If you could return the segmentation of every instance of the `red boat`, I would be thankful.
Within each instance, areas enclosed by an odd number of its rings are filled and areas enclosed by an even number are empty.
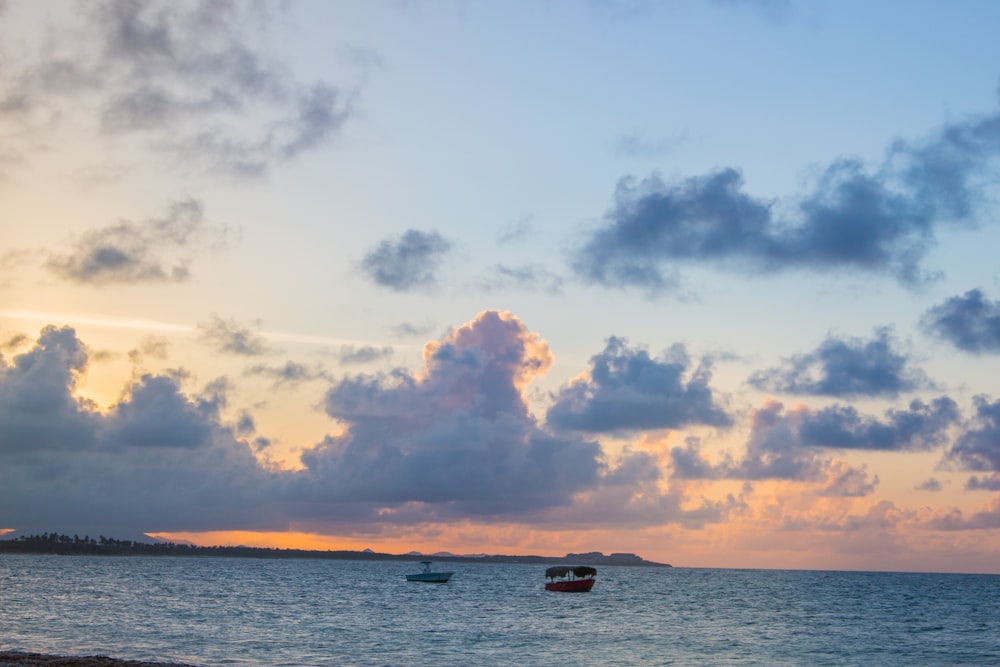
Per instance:
[[[589,592],[595,584],[596,569],[589,566],[553,566],[546,570],[546,577],[552,580],[544,585],[547,591],[573,592]]]

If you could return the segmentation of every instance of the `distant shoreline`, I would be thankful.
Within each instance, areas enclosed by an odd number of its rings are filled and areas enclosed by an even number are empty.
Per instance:
[[[127,556],[139,555],[152,556],[224,557],[271,559],[315,559],[413,562],[420,559],[438,562],[472,563],[577,564],[599,566],[672,567],[668,564],[648,561],[632,553],[614,553],[607,555],[600,552],[570,553],[562,557],[530,555],[510,555],[396,554],[381,553],[372,551],[287,549],[239,546],[219,546],[205,547],[167,542],[150,543],[101,537],[97,540],[90,538],[46,533],[41,535],[24,536],[13,539],[0,540],[0,554],[37,554]]]

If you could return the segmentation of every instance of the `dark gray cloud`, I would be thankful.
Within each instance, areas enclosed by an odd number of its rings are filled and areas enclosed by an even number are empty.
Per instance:
[[[225,320],[217,315],[213,315],[210,321],[198,325],[199,338],[218,352],[243,356],[260,356],[274,351],[268,345],[265,338],[251,329],[242,326],[234,320]]]
[[[756,372],[748,380],[750,384],[764,390],[796,394],[844,397],[882,397],[895,398],[901,394],[934,386],[920,369],[914,368],[906,354],[895,351],[891,328],[880,328],[875,331],[872,339],[840,338],[829,335],[815,351],[790,357],[784,363],[782,367]]]
[[[611,336],[602,352],[590,358],[590,370],[587,377],[571,381],[557,392],[547,414],[547,422],[551,427],[597,433],[637,430],[677,428],[692,425],[729,426],[732,420],[718,403],[709,385],[711,368],[706,361],[692,371],[691,364],[683,345],[676,345],[661,358],[653,359],[646,350],[630,348],[625,339]]]
[[[871,169],[856,159],[838,159],[825,168],[812,189],[797,200],[794,215],[780,215],[774,203],[744,193],[742,174],[733,167],[669,183],[654,174],[639,182],[625,177],[618,184],[604,223],[585,236],[572,258],[573,270],[585,281],[611,287],[638,287],[657,293],[679,286],[679,268],[687,263],[710,263],[737,271],[770,273],[792,269],[825,272],[859,271],[891,275],[904,284],[913,285],[935,277],[922,266],[939,226],[948,222],[972,223],[980,198],[980,186],[990,178],[990,168],[1000,154],[1000,113],[946,126],[923,142],[894,142],[883,164]]]
[[[273,443],[271,439],[257,435],[255,421],[252,415],[246,411],[242,411],[237,415],[237,420],[233,427],[233,431],[239,438],[249,439],[249,444],[253,451],[259,453],[269,448]]]
[[[211,424],[217,416],[217,406],[211,401],[192,401],[182,395],[175,380],[167,376],[156,376],[145,374],[131,387],[128,397],[122,400],[105,423],[106,445],[113,449],[132,447],[144,447],[198,449],[209,445],[213,434]]]
[[[266,476],[244,443],[236,440],[220,421],[220,409],[225,405],[225,383],[212,382],[198,398],[182,395],[176,377],[144,375],[128,388],[119,402],[104,410],[72,393],[88,366],[89,352],[70,328],[46,327],[33,348],[0,365],[0,487],[0,525],[27,528],[67,526],[94,534],[117,535],[142,531],[220,529],[234,524],[276,529],[284,527],[261,502]]]
[[[10,365],[0,363],[0,449],[10,456],[30,455],[72,448],[77,441],[86,445],[92,440],[95,428],[93,415],[87,402],[74,397],[73,392],[88,366],[89,352],[72,329],[50,326],[43,329],[34,347],[29,351],[14,357]]]
[[[256,434],[256,424],[252,415],[246,411],[242,411],[238,416],[234,429],[237,434],[241,436],[250,436]]]
[[[981,290],[973,289],[960,296],[951,297],[944,302],[931,308],[924,314],[921,323],[925,331],[952,344],[961,350],[975,354],[991,354],[1000,353],[1000,301],[987,300]]]
[[[786,412],[783,404],[772,400],[753,412],[751,432],[742,461],[728,457],[711,465],[701,456],[699,442],[693,441],[672,450],[673,475],[682,479],[784,479],[828,483],[848,472],[824,454],[830,450],[927,451],[947,443],[948,430],[959,422],[960,416],[956,404],[950,398],[942,397],[928,403],[913,400],[906,410],[888,410],[882,419],[860,414],[854,407],[837,405],[817,410],[802,407]],[[851,473],[842,480],[860,490],[858,473]]]
[[[941,491],[943,487],[940,481],[935,478],[929,478],[915,487],[916,490],[935,492]]]
[[[315,493],[342,503],[345,498],[372,500],[379,498],[397,522],[456,519],[471,516],[484,520],[515,515],[539,524],[632,526],[671,523],[694,526],[722,519],[732,508],[730,501],[691,504],[677,491],[665,494],[658,486],[662,474],[654,457],[644,452],[626,452],[616,460],[605,463],[600,444],[579,437],[554,434],[537,426],[522,395],[527,385],[553,363],[547,345],[511,314],[487,311],[425,348],[425,367],[418,377],[401,370],[386,374],[350,376],[334,385],[326,396],[327,413],[347,426],[343,436],[329,437],[303,456],[304,478],[316,476]],[[314,525],[321,526],[324,518],[316,517]]]
[[[770,402],[753,412],[751,434],[746,444],[746,451],[742,461],[724,461],[718,465],[720,477],[752,480],[773,479],[785,479],[818,483],[826,480],[832,461],[822,453],[804,445],[798,432],[798,422],[802,412],[785,413],[783,404]]]
[[[883,419],[862,415],[852,406],[837,405],[814,411],[799,411],[791,421],[799,446],[821,448],[890,451],[926,451],[944,444],[948,428],[956,424],[960,417],[958,408],[954,401],[947,397],[940,397],[928,403],[918,400],[912,401],[906,410],[887,409]]]
[[[0,351],[13,351],[31,342],[29,338],[26,334],[19,332],[10,332],[4,334],[4,337],[0,341]]]
[[[388,375],[361,375],[344,379],[332,387],[326,397],[326,412],[349,427],[343,436],[329,438],[302,457],[309,470],[322,477],[329,494],[357,499],[448,504],[449,510],[480,515],[521,512],[568,503],[573,494],[596,484],[601,470],[597,443],[549,435],[534,424],[520,388],[552,363],[547,346],[512,315],[488,311],[425,350],[426,371],[419,380],[400,370]]]
[[[152,218],[141,222],[121,221],[113,225],[88,232],[75,241],[69,253],[50,253],[45,265],[51,272],[68,281],[84,284],[101,285],[116,283],[159,282],[178,282],[186,280],[190,275],[189,266],[201,242],[212,237],[224,238],[227,230],[222,227],[205,224],[201,203],[193,200],[172,203],[166,217]]]
[[[409,229],[400,237],[384,240],[366,254],[361,263],[362,271],[375,283],[398,292],[402,292],[433,287],[437,281],[435,273],[451,247],[451,243],[436,231],[424,232],[419,230]]]
[[[1000,491],[1000,473],[994,473],[992,476],[979,478],[981,477],[974,475],[969,478],[965,486],[966,490],[975,491],[982,490],[991,492]]]
[[[0,118],[23,131],[38,134],[60,124],[69,111],[80,122],[93,122],[96,129],[107,135],[139,135],[153,151],[181,156],[189,167],[191,160],[238,175],[262,175],[274,161],[289,159],[320,145],[349,119],[354,94],[322,81],[307,83],[297,81],[287,65],[269,56],[266,40],[276,6],[220,0],[190,2],[103,0],[83,4],[49,22],[47,40],[34,51],[21,52],[1,74],[5,92],[0,98]],[[97,108],[97,118],[87,116],[90,108]]]
[[[944,462],[946,466],[973,472],[1000,472],[1000,400],[991,402],[987,396],[974,396],[975,414],[968,428],[957,438],[948,452]]]
[[[247,411],[238,411],[229,424],[225,417],[231,384],[225,377],[211,382],[195,394],[184,393],[185,373],[138,374],[116,403],[104,408],[74,395],[92,357],[71,328],[46,327],[33,346],[0,365],[0,526],[44,530],[56,527],[112,536],[156,531],[246,529],[383,530],[392,525],[469,518],[507,520],[514,516],[540,524],[602,525],[699,524],[719,520],[739,504],[733,501],[690,503],[677,488],[666,494],[659,488],[661,472],[654,457],[642,452],[626,452],[609,462],[597,441],[549,433],[538,426],[523,396],[529,384],[553,363],[546,343],[511,314],[488,311],[425,347],[425,369],[415,377],[403,371],[343,378],[332,385],[325,397],[326,412],[343,426],[304,452],[301,471],[281,471],[256,457],[270,446]],[[287,375],[302,378],[301,368],[286,366]]]

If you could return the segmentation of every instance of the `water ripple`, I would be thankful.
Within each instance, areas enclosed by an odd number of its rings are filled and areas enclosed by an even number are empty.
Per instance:
[[[406,583],[404,576],[414,564],[386,562],[149,557],[4,556],[0,558],[0,648],[75,654],[106,654],[135,659],[178,661],[206,665],[344,665],[358,667],[408,665],[731,665],[947,665],[1000,663],[1000,576],[601,567],[597,585],[590,594],[561,594],[544,592],[541,565],[448,564],[456,572],[450,584]]]

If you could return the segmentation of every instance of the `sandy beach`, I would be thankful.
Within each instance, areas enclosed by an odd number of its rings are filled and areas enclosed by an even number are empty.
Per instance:
[[[0,656],[0,667],[194,667],[179,663],[168,663],[125,660],[102,656],[63,656],[13,651],[1,651]]]

